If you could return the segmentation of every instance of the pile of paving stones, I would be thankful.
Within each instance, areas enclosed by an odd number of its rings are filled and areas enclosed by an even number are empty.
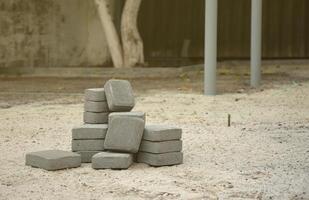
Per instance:
[[[84,117],[84,124],[78,127],[72,128],[72,152],[56,150],[52,150],[29,153],[26,156],[26,165],[42,168],[48,170],[56,170],[68,168],[78,167],[83,163],[92,163],[92,168],[97,169],[126,169],[130,167],[133,162],[145,163],[151,166],[167,166],[180,164],[183,162],[182,143],[181,137],[182,133],[182,129],[161,125],[145,125],[146,119],[145,113],[141,112],[131,112],[135,105],[135,101],[131,85],[128,81],[122,80],[110,80],[105,83],[104,88],[86,89],[85,94]]]

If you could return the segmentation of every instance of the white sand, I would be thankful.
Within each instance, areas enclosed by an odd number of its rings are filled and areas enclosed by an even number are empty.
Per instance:
[[[171,124],[183,128],[184,154],[184,164],[179,166],[155,168],[150,167],[144,164],[135,164],[128,170],[119,171],[109,170],[96,171],[88,164],[84,164],[81,168],[52,172],[32,168],[24,165],[24,157],[27,152],[48,149],[70,150],[71,136],[70,130],[73,126],[81,123],[83,106],[79,104],[64,105],[42,102],[16,106],[6,109],[0,109],[0,199],[155,199],[309,199],[309,81],[300,85],[296,84],[286,85],[278,85],[272,89],[261,92],[248,94],[226,94],[213,97],[207,97],[197,94],[179,93],[172,91],[153,90],[147,93],[143,93],[138,96],[136,110],[146,112],[148,123],[158,123]],[[227,127],[227,113],[232,115],[232,127]]]

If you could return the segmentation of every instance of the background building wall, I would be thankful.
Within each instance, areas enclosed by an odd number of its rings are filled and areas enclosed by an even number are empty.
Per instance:
[[[0,67],[77,67],[112,66],[106,41],[93,0],[0,0]],[[139,27],[144,40],[146,61],[149,62],[149,66],[163,65],[172,66],[182,65],[187,63],[202,62],[204,53],[204,12],[205,0],[143,0],[139,17]],[[309,58],[309,0],[264,0],[263,12],[263,59]],[[248,59],[250,54],[250,0],[219,0],[218,49],[219,59]],[[121,10],[124,0],[109,0],[110,8],[119,30]]]
[[[0,67],[72,67],[77,66],[81,67],[103,65],[109,62],[109,55],[105,38],[94,3],[94,1],[82,0],[0,0]],[[113,11],[114,1],[110,0],[111,8]]]

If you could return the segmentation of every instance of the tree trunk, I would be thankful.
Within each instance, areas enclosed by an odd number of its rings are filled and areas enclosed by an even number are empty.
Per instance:
[[[138,30],[137,23],[138,14],[139,10],[142,0],[126,0],[126,3],[122,14],[121,27],[121,33],[123,49],[123,53],[124,67],[133,67],[139,64],[142,65],[144,64],[144,51],[143,42]]]
[[[116,68],[121,68],[124,66],[122,49],[121,47],[120,40],[111,16],[109,12],[108,11],[106,0],[95,0],[95,1],[98,6],[98,11],[104,31],[106,36],[107,42],[109,48],[113,63]]]

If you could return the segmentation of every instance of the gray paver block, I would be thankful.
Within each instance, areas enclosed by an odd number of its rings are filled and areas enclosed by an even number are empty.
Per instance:
[[[104,140],[100,140],[102,139],[98,140],[72,140],[72,150],[73,152],[78,151],[103,151],[104,149]]]
[[[115,117],[121,116],[126,117],[136,117],[144,120],[145,122],[146,120],[146,116],[144,112],[139,112],[135,111],[133,112],[114,112],[109,114],[109,121],[110,121]]]
[[[108,122],[108,117],[109,113],[103,113],[105,112],[100,113],[88,112],[84,112],[84,122],[90,124],[104,124]]]
[[[81,155],[81,162],[84,163],[91,163],[92,161],[92,157],[96,154],[103,152],[101,151],[77,151],[79,152],[75,152]]]
[[[107,101],[109,108],[110,111],[114,111],[119,112],[124,111],[122,112],[130,111],[132,110],[135,104],[135,102],[132,88],[130,82],[129,82],[125,80],[108,80],[104,86]]]
[[[108,129],[108,125],[106,124],[85,124],[83,125],[78,127],[74,127],[72,130],[72,139],[75,140],[82,140],[87,139],[85,140],[94,139],[104,139],[106,135]]]
[[[43,151],[28,153],[26,155],[26,165],[41,168],[50,171],[58,170],[63,169],[79,167],[81,164],[81,156],[78,154],[71,152],[64,151],[58,150],[45,150],[47,151]]]
[[[113,118],[109,123],[109,127],[106,136],[104,144],[104,148],[110,150],[125,152],[135,153],[138,151],[141,141],[145,125],[145,121],[141,119],[135,117],[117,116],[118,117],[113,117]]]
[[[160,154],[160,153],[177,152],[182,151],[182,141],[180,140],[174,140],[158,142],[154,142],[150,141],[142,140],[139,150],[140,151],[144,152]]]
[[[86,89],[85,92],[85,100],[90,101],[106,101],[106,97],[105,93],[104,88],[92,88],[90,89]]]
[[[84,106],[84,110],[88,112],[93,112],[97,113],[104,112],[109,112],[108,105],[106,101],[99,102],[89,101],[85,101]]]
[[[146,125],[143,136],[143,140],[156,141],[179,140],[182,136],[182,129],[164,125]]]
[[[158,166],[156,167],[162,166],[166,166],[182,164],[183,162],[183,153],[181,152],[175,152],[159,154],[155,154],[143,152],[139,152],[137,156],[137,162],[144,163],[148,164],[152,166]]]
[[[97,154],[92,157],[92,168],[97,169],[127,169],[132,165],[133,161],[133,154],[123,153],[107,152],[104,152]]]

